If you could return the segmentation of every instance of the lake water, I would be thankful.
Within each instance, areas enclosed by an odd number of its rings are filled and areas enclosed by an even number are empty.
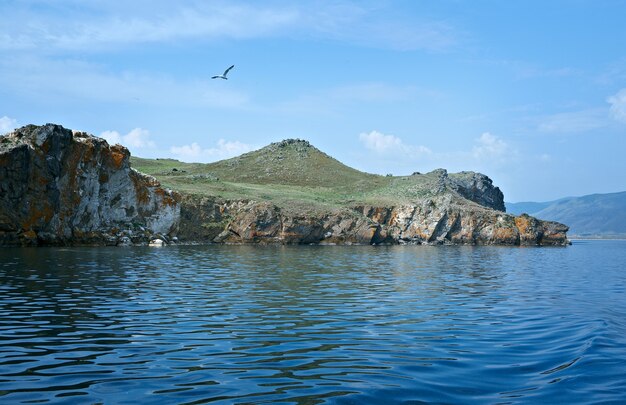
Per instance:
[[[157,248],[70,248],[0,249],[0,403],[143,404],[257,403],[344,404],[379,403],[601,403],[626,401],[626,241],[578,241],[566,248],[379,246],[322,247],[192,246]]]

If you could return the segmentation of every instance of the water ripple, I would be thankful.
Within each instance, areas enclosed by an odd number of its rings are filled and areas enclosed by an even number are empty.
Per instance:
[[[109,249],[0,249],[0,403],[225,403],[515,403],[542,402],[595,403],[623,401],[626,388],[623,367],[626,356],[626,276],[617,263],[626,263],[626,242],[598,242],[557,249],[477,247],[234,247],[223,246]]]

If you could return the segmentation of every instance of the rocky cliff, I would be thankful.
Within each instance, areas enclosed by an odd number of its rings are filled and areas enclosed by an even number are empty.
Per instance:
[[[514,216],[505,213],[502,193],[486,175],[468,172],[449,174],[442,169],[425,174],[391,178],[363,173],[347,167],[319,151],[306,142],[297,140],[284,141],[233,159],[208,165],[188,164],[171,160],[135,160],[141,168],[177,190],[172,192],[162,188],[156,178],[139,173],[130,167],[128,150],[119,145],[110,146],[102,139],[49,124],[41,127],[26,126],[0,138],[0,245],[83,244],[116,244],[145,243],[155,238],[205,243],[330,244],[456,244],[567,245],[567,226],[554,222],[541,221],[526,215]]]
[[[265,202],[249,201],[221,201],[210,198],[184,198],[181,207],[181,219],[179,237],[183,240],[208,241],[218,243],[307,244],[420,244],[521,245],[568,245],[566,234],[568,227],[557,222],[541,221],[526,215],[515,216],[477,205],[461,204],[448,194],[405,205],[393,206],[357,206],[329,210],[323,214],[317,213],[297,212]]]
[[[105,140],[80,132],[74,132],[57,125],[48,124],[44,126],[26,126],[4,136],[0,137],[0,245],[79,245],[84,244],[111,245],[147,242],[157,234],[164,236],[176,233],[180,212],[179,198],[175,193],[162,189],[155,178],[140,173],[130,167],[128,150],[120,145],[110,146]]]

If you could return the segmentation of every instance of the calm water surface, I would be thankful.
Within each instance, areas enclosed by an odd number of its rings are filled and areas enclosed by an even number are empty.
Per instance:
[[[198,403],[352,403],[626,403],[626,241],[576,241],[566,248],[442,247],[411,246],[381,247],[284,247],[216,246],[151,248],[82,248],[0,249],[0,403],[142,404]]]

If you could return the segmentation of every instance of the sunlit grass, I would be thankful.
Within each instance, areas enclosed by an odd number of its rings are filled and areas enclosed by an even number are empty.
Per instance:
[[[286,209],[329,209],[358,204],[395,204],[414,201],[429,197],[436,193],[439,177],[434,174],[403,176],[383,176],[361,172],[343,164],[313,147],[304,141],[289,140],[270,145],[260,150],[245,154],[238,157],[208,164],[186,163],[171,159],[153,159],[131,158],[132,166],[142,172],[155,176],[164,186],[185,194],[212,197],[227,200],[239,199],[268,201]]]

